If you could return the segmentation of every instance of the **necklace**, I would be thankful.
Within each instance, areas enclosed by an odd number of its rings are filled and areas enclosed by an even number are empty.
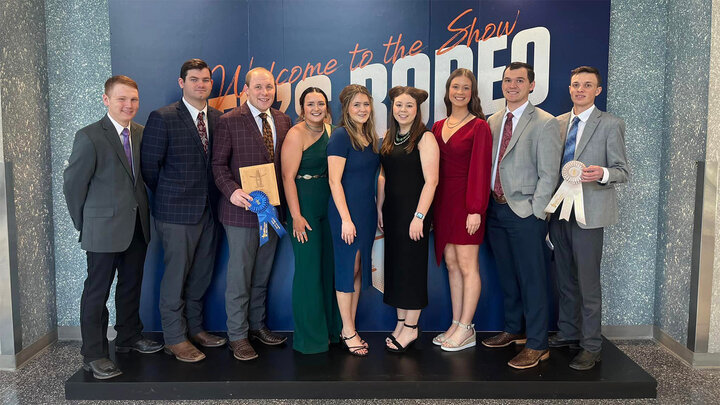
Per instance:
[[[322,133],[324,129],[324,124],[322,125],[318,128],[314,128],[310,126],[307,122],[308,121],[304,121],[305,123],[306,128],[312,132],[318,133]]]
[[[456,123],[454,124],[450,124],[450,117],[448,117],[448,119],[446,121],[447,126],[452,129],[453,128],[457,127],[460,124],[465,121],[466,118],[472,114],[469,111],[468,114],[462,119]]]
[[[397,133],[394,140],[394,144],[397,146],[401,145],[407,141],[409,139],[410,135],[410,131],[406,132],[408,133],[403,134]]]

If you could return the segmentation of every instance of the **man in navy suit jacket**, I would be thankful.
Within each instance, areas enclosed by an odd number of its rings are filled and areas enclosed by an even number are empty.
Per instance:
[[[212,279],[219,228],[216,222],[216,205],[218,194],[212,174],[211,155],[215,126],[222,113],[206,104],[212,88],[211,70],[202,59],[190,59],[182,65],[178,82],[183,94],[182,100],[152,112],[148,119],[141,148],[142,158],[142,172],[147,185],[154,195],[151,209],[164,250],[165,271],[161,282],[159,306],[165,342],[165,352],[184,362],[198,362],[206,357],[191,341],[205,347],[215,347],[224,345],[227,339],[209,334],[203,328],[203,298]]]

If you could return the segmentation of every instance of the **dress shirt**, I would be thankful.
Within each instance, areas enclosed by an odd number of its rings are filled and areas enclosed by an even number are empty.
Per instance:
[[[209,125],[207,115],[207,102],[204,107],[201,111],[192,106],[183,96],[182,100],[187,108],[194,123],[197,129],[197,119],[200,112],[204,112],[204,116],[203,120],[205,124],[206,132],[207,132],[208,140],[209,142],[210,136]]]
[[[517,108],[513,111],[509,111],[506,107],[503,119],[500,127],[501,129],[501,135],[498,141],[498,145],[496,153],[493,162],[491,182],[490,189],[494,191],[494,185],[496,177],[497,167],[499,162],[500,146],[502,142],[502,138],[507,118],[507,113],[509,112],[513,114],[512,123],[512,133],[514,134],[517,125],[521,116],[529,103],[527,100],[524,104]]]
[[[592,105],[591,107],[581,113],[577,115],[574,113],[574,109],[575,108],[571,109],[569,122],[566,131],[566,136],[569,132],[569,130],[575,117],[579,118],[578,126],[575,146],[579,145],[584,129],[586,125],[587,121],[594,110],[596,106]],[[606,184],[609,179],[609,172],[607,168],[603,167],[603,176],[601,180],[598,181],[602,184]]]
[[[132,140],[132,133],[129,124],[126,128],[113,119],[111,115],[107,114],[108,117],[115,127],[122,146],[123,142],[122,131],[127,128],[129,133],[128,140],[130,144],[131,154],[134,157],[133,151]],[[134,163],[134,158],[133,160],[130,164],[133,172],[133,176],[137,175],[136,174]]]
[[[265,111],[261,111],[254,106],[250,102],[246,102],[255,120],[261,135],[263,134],[262,123],[262,118],[258,116],[260,113],[265,112],[267,117],[265,118],[267,119],[273,134],[273,145],[276,149],[277,145],[277,140],[276,131],[272,115],[270,109]]]

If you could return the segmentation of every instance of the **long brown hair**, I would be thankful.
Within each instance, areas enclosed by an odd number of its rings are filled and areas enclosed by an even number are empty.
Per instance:
[[[475,116],[484,120],[485,116],[482,111],[481,102],[479,98],[477,81],[472,71],[464,68],[458,68],[449,75],[446,84],[446,92],[444,98],[444,102],[446,106],[447,116],[449,117],[452,112],[452,105],[449,98],[449,91],[452,80],[457,77],[462,76],[468,78],[471,82],[471,98],[468,107],[468,111]]]
[[[343,89],[339,96],[342,108],[341,117],[339,126],[344,127],[347,131],[354,149],[361,151],[365,149],[360,140],[365,139],[372,148],[376,154],[379,150],[379,141],[375,129],[373,99],[368,89],[364,86],[356,84],[350,84]],[[351,118],[349,112],[350,104],[354,97],[359,94],[363,94],[367,96],[370,103],[370,113],[367,121],[359,129]]]
[[[406,153],[412,152],[419,139],[427,130],[422,120],[421,105],[428,97],[428,93],[424,90],[406,86],[395,86],[388,92],[391,102],[391,116],[390,125],[385,134],[380,153],[386,155],[392,152],[394,140],[400,130],[400,126],[392,112],[392,107],[396,98],[401,95],[406,94],[412,97],[416,103],[416,114],[410,129],[410,135],[408,144],[404,148]]]

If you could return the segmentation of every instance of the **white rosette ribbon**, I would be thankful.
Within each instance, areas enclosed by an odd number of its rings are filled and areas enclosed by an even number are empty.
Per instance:
[[[570,214],[574,205],[575,209],[575,217],[578,223],[585,225],[584,203],[581,179],[582,171],[586,166],[580,161],[573,160],[564,165],[561,172],[564,181],[558,189],[547,206],[544,211],[548,213],[554,213],[560,204],[562,204],[560,219],[569,220]]]

